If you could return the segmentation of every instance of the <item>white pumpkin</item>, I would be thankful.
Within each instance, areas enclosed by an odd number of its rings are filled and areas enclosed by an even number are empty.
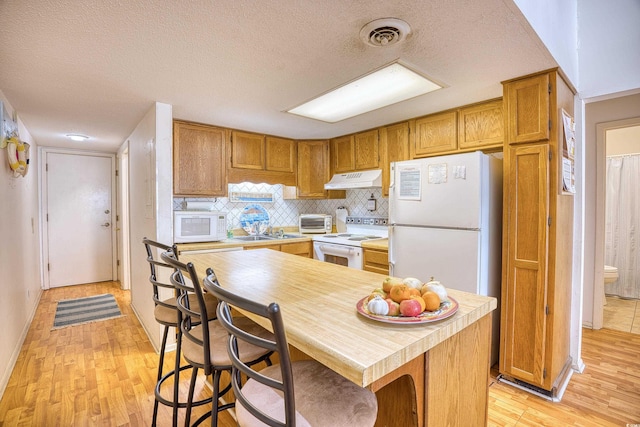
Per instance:
[[[431,291],[435,293],[439,296],[441,302],[448,301],[448,295],[445,287],[438,281],[436,281],[432,276],[431,281],[426,283],[422,289],[423,294],[426,291]]]
[[[380,315],[387,315],[389,311],[389,307],[387,303],[381,296],[377,295],[367,303],[367,307],[368,311],[373,314]]]
[[[419,279],[411,277],[408,277],[403,279],[403,284],[407,285],[409,287],[414,288],[419,290],[421,289],[423,284]]]

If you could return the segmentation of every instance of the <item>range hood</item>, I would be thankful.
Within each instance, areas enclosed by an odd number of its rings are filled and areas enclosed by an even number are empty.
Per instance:
[[[339,174],[335,174],[330,181],[324,185],[324,190],[338,190],[362,188],[382,187],[382,183],[381,178],[382,172],[379,168],[374,170],[370,170],[354,172]]]

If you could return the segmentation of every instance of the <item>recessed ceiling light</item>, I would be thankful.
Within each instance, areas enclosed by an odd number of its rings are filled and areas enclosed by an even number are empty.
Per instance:
[[[89,136],[84,135],[80,134],[67,134],[66,136],[69,138],[74,141],[84,141],[89,139]]]
[[[438,89],[442,87],[397,61],[372,72],[303,104],[286,111],[290,113],[326,122],[333,123],[409,99],[419,96]]]

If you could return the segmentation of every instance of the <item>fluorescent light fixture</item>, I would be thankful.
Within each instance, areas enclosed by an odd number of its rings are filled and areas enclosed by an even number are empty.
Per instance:
[[[323,121],[333,123],[412,98],[442,88],[442,86],[431,81],[396,61],[395,62],[382,68],[361,77],[349,83],[322,95],[297,107],[291,109],[286,112]]]
[[[84,135],[80,134],[67,134],[66,136],[72,140],[75,141],[84,141],[89,139],[89,136]]]

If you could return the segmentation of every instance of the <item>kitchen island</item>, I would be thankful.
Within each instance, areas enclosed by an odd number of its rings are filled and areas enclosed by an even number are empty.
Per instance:
[[[377,426],[435,426],[440,425],[465,426],[486,425],[492,312],[497,306],[496,299],[449,289],[449,294],[459,302],[458,311],[451,317],[436,322],[410,325],[379,322],[360,315],[356,309],[357,302],[380,286],[386,276],[265,249],[258,250],[184,255],[180,260],[193,263],[202,279],[208,266],[213,268],[222,286],[264,304],[276,301],[281,307],[288,340],[293,358],[313,358],[353,382],[376,392],[379,408]]]

